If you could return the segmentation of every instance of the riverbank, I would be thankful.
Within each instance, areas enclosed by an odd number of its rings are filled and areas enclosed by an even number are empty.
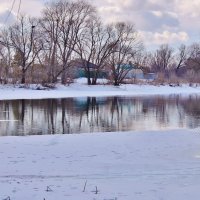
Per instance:
[[[19,137],[0,137],[0,158],[1,162],[0,169],[0,199],[5,199],[9,197],[14,200],[28,199],[31,200],[39,199],[52,200],[58,199],[62,200],[66,199],[75,200],[121,200],[131,200],[135,199],[140,200],[158,199],[167,200],[180,200],[197,199],[200,194],[199,188],[200,184],[200,130],[170,130],[157,132],[152,131],[146,132],[105,133],[70,135],[39,136]]]
[[[37,99],[56,98],[79,97],[84,97],[88,96],[92,97],[115,96],[133,96],[154,95],[163,95],[178,94],[185,95],[196,94],[200,94],[200,86],[196,87],[191,87],[188,85],[177,86],[173,87],[168,85],[163,86],[143,85],[135,85],[131,84],[123,85],[116,87],[109,85],[104,84],[93,86],[89,86],[85,84],[86,79],[80,79],[73,83],[68,86],[57,84],[54,89],[38,90],[36,89],[41,88],[37,85],[31,85],[27,88],[21,88],[20,86],[2,85],[0,87],[0,100],[23,99]]]

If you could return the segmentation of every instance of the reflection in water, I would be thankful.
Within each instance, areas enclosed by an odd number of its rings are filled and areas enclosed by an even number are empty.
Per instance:
[[[154,130],[182,128],[193,128],[200,127],[200,96],[191,95],[187,98],[174,95],[166,97],[159,96],[149,97],[121,97],[97,98],[93,97],[79,98],[55,99],[37,100],[24,100],[0,101],[0,135],[24,135],[57,134],[65,134],[89,132],[123,131],[138,130]]]

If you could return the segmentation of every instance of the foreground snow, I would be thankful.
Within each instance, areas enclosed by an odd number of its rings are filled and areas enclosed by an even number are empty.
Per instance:
[[[44,136],[16,137],[6,137],[0,138],[0,199],[4,199],[9,196],[11,200],[20,200],[24,199],[33,200],[53,200],[57,199],[62,200],[66,199],[73,200],[131,200],[135,199],[140,200],[179,200],[197,199],[200,195],[200,139],[199,130],[194,131],[186,130],[177,130],[175,131],[153,132],[104,133],[96,134],[66,135]],[[84,185],[87,180],[85,192],[83,192]],[[96,186],[99,191],[95,194]]]
[[[200,87],[190,87],[187,85],[179,86],[175,87],[171,87],[167,85],[165,86],[141,85],[124,85],[116,87],[109,85],[103,85],[89,86],[85,84],[85,79],[80,79],[75,82],[69,86],[57,85],[55,89],[43,90],[35,90],[39,86],[31,85],[28,89],[11,86],[0,86],[0,100],[7,99],[33,99],[54,98],[77,97],[83,97],[88,96],[92,97],[99,96],[119,96],[152,95],[158,95],[181,94],[185,95],[192,94],[200,94]]]

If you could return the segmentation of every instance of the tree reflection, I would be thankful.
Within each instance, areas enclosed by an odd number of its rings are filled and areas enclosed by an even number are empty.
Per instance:
[[[172,127],[170,128],[178,127],[193,128],[200,127],[200,97],[194,95],[187,98],[172,95],[174,96],[162,97],[163,96],[152,97],[121,97],[97,98],[93,97],[60,99],[30,100],[0,101],[0,119],[2,120],[0,123],[1,135],[22,135],[45,134],[61,134],[91,132],[123,131],[136,130],[158,130],[161,128]]]

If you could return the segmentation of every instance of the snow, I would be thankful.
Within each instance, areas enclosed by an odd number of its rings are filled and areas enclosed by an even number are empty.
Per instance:
[[[29,88],[22,88],[15,86],[6,86],[0,85],[0,100],[7,99],[37,99],[56,98],[79,97],[84,97],[88,96],[93,97],[118,96],[129,96],[150,95],[159,95],[180,94],[184,95],[195,94],[200,94],[200,86],[196,87],[191,87],[187,85],[178,86],[174,87],[170,87],[169,85],[162,86],[144,85],[135,85],[131,84],[123,85],[117,87],[110,85],[106,85],[106,80],[100,80],[101,85],[88,86],[85,79],[79,79],[74,83],[67,86],[57,84],[55,89],[43,90],[36,90],[37,86],[35,85],[30,85]]]
[[[53,200],[57,199],[62,200],[66,199],[73,200],[131,200],[135,199],[140,200],[180,200],[197,199],[200,194],[200,130],[180,130],[137,132],[111,133],[103,133],[72,135],[35,136],[21,137],[0,137],[0,199],[5,199],[9,196],[11,200],[20,200],[24,199],[35,200]],[[84,186],[86,181],[85,193],[83,192]],[[95,194],[96,186],[99,191]]]
[[[65,135],[30,136],[24,137],[0,137],[0,199],[21,200],[25,199],[32,200],[68,200],[131,200],[135,199],[140,200],[180,200],[197,199],[200,195],[200,129],[195,130],[179,129],[179,130],[124,132]],[[31,84],[29,88],[21,88],[9,85],[6,86],[0,85],[0,100],[17,99],[32,99],[55,98],[78,97],[94,96],[98,97],[113,96],[163,95],[176,94],[186,95],[195,94],[200,94],[200,87],[191,87],[184,85],[178,87],[145,85],[124,85],[117,87],[105,84],[107,80],[101,80],[101,85],[91,86],[87,86],[84,79],[80,79],[69,86],[65,86],[57,84],[55,89],[43,90],[36,90],[37,86]]]

